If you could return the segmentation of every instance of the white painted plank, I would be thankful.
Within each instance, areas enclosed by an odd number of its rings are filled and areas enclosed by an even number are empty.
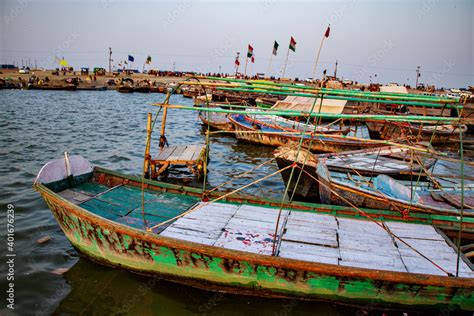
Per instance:
[[[227,228],[225,230],[216,242],[215,242],[214,246],[237,250],[245,251],[255,253],[270,255],[272,254],[273,244],[273,235],[264,233],[257,233],[253,231],[245,230],[239,230]]]
[[[221,232],[222,231],[207,231],[199,230],[198,228],[194,228],[184,227],[178,225],[176,226],[171,226],[167,228],[166,228],[165,232],[168,233],[172,233],[178,235],[184,235],[193,236],[211,239],[215,241],[219,236]]]
[[[177,233],[171,231],[167,232],[165,229],[160,235],[168,237],[175,238],[180,240],[184,240],[203,244],[210,245],[214,244],[215,240],[207,238],[194,236]]]
[[[239,218],[233,218],[230,219],[227,226],[242,227],[242,228],[247,227],[250,229],[260,229],[271,230],[275,230],[276,222],[274,223],[264,222],[258,221]],[[283,223],[280,223],[280,229],[283,224]]]
[[[286,253],[295,253],[311,255],[316,256],[320,256],[332,258],[339,258],[340,256],[338,248],[327,247],[316,245],[282,240],[280,247],[280,254],[283,250]]]
[[[336,258],[327,257],[314,255],[312,254],[305,254],[301,253],[289,252],[284,250],[280,250],[280,252],[279,256],[283,258],[289,258],[293,259],[306,261],[313,262],[329,264],[338,265],[339,260]]]
[[[395,271],[402,272],[407,272],[405,268],[403,266],[385,265],[380,264],[376,266],[370,263],[360,262],[350,261],[346,261],[340,260],[338,265],[345,266],[346,266],[358,268],[363,268],[377,270]]]
[[[282,237],[282,240],[284,240],[296,242],[300,242],[310,244],[320,245],[324,245],[332,247],[338,247],[337,239],[335,238],[329,238],[326,236],[312,236],[296,234],[289,233],[285,233]]]

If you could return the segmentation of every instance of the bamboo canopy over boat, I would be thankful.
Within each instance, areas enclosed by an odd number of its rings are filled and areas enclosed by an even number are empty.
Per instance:
[[[319,113],[324,113],[341,114],[347,101],[343,100],[339,100],[316,98],[316,99],[308,97],[288,96],[284,100],[276,102],[274,106],[271,107],[272,110],[287,110],[294,111],[309,112],[313,111]]]
[[[256,92],[272,94],[276,94],[314,97],[314,95],[322,95],[327,99],[338,99],[352,101],[387,103],[409,104],[405,102],[412,102],[411,105],[439,107],[445,106],[448,108],[459,106],[460,100],[456,99],[426,95],[414,94],[405,94],[389,92],[368,92],[353,90],[317,88],[300,84],[285,84],[259,80],[243,80],[226,78],[210,77],[196,77],[201,79],[217,81],[217,82],[182,82],[182,84],[211,86],[223,90],[249,92]]]

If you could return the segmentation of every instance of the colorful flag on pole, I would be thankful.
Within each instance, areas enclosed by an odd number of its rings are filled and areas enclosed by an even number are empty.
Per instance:
[[[64,57],[60,60],[59,64],[63,67],[68,67],[68,63],[64,58]]]
[[[134,57],[132,55],[128,55],[128,61],[133,62],[134,62]]]
[[[254,56],[251,57],[251,62],[254,63],[255,59],[254,60]]]
[[[253,56],[253,48],[249,43],[248,48],[248,50],[247,57],[250,58]]]
[[[276,57],[277,53],[277,52],[279,45],[277,41],[274,41],[273,51],[273,55],[275,55]]]
[[[289,47],[289,49],[293,51],[294,52],[295,52],[296,46],[296,42],[293,37],[291,37]]]
[[[325,37],[328,38],[330,34],[330,25],[329,25],[325,33]]]
[[[238,56],[235,60],[235,64],[236,66],[240,66],[240,62],[238,58]]]
[[[149,54],[146,60],[146,64],[151,64],[152,59],[150,55]]]

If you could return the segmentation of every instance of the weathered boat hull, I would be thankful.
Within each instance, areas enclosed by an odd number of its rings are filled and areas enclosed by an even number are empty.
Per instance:
[[[316,167],[304,165],[299,161],[297,163],[300,168],[295,169],[293,177],[290,178],[291,169],[287,169],[281,172],[282,178],[287,186],[290,179],[289,191],[293,193],[297,199],[317,203],[347,206],[355,206],[361,208],[397,211],[407,217],[411,212],[444,215],[456,215],[455,210],[439,208],[434,206],[408,202],[375,192],[371,192],[355,186],[337,181],[331,180],[328,170],[324,167],[320,166]],[[281,157],[277,157],[276,160],[279,168],[282,169],[294,163],[295,162]],[[474,217],[471,211],[466,210],[464,216]],[[470,223],[466,222],[465,225],[474,228],[474,223]],[[302,168],[306,172],[299,172]]]
[[[77,86],[72,84],[68,84],[70,85],[30,85],[29,84],[28,89],[33,90],[58,90],[75,91],[77,88]]]
[[[346,139],[332,136],[328,134],[324,136],[312,136],[308,135],[303,141],[303,147],[308,148],[312,151],[317,152],[338,152],[378,147],[382,146],[382,144],[360,140]],[[279,133],[272,133],[260,132],[254,128],[249,127],[238,122],[231,116],[229,116],[229,120],[234,127],[236,138],[242,140],[253,143],[276,147],[293,144],[298,145],[300,141],[300,137]]]
[[[140,274],[153,275],[206,289],[215,289],[235,293],[263,296],[335,301],[354,304],[368,304],[395,307],[413,308],[418,307],[474,310],[474,299],[471,279],[365,269],[310,262],[256,254],[214,247],[161,236],[133,228],[105,219],[69,202],[40,184],[35,184],[36,188],[42,195],[68,239],[81,254],[99,263],[129,270]],[[122,182],[139,185],[138,179],[125,179],[113,174],[96,174],[95,179],[102,183],[107,183],[112,186]],[[152,182],[147,181],[146,186],[153,190]]]
[[[227,116],[219,113],[203,112],[200,111],[198,115],[198,116],[205,126],[209,125],[213,130],[224,131],[229,131],[233,130],[232,126],[227,118]]]
[[[151,90],[150,86],[142,86],[138,87],[134,87],[133,92],[144,93],[150,93],[151,91]]]
[[[447,143],[451,138],[455,138],[459,139],[459,130],[457,127],[451,131],[442,130],[442,126],[438,127],[435,133],[430,129],[412,126],[406,123],[377,121],[367,121],[366,123],[372,137],[388,140],[408,140],[416,142],[424,141],[429,142],[434,145],[439,145]],[[464,133],[467,128],[463,128]]]
[[[122,85],[118,87],[117,91],[121,93],[133,93],[134,91],[134,87],[125,85]]]

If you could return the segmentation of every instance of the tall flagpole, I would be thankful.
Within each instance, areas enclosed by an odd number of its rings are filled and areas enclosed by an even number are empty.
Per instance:
[[[249,59],[247,54],[244,70],[244,77],[246,77],[247,68],[248,60]]]
[[[270,70],[271,72],[271,67],[273,55],[273,52],[272,52],[269,63],[267,73],[269,78],[270,76],[271,78]]]
[[[313,73],[313,80],[316,81],[316,73],[317,67],[319,60],[320,54],[324,41],[326,37],[327,31],[323,34],[323,35],[318,51],[316,57]],[[328,30],[330,26],[330,24],[329,23]]]
[[[237,52],[236,58],[235,61],[236,71],[235,69],[235,74],[237,77],[239,65],[240,63],[239,58],[240,52]]]
[[[289,55],[290,48],[288,47],[286,58],[283,71],[282,76],[283,79],[285,76],[285,74],[287,66]]]

